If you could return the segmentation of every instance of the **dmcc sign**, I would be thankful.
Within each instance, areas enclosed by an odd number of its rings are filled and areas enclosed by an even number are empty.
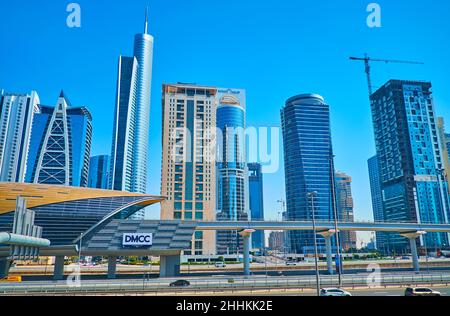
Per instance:
[[[153,234],[149,233],[148,234],[144,233],[140,234],[124,234],[123,237],[123,246],[151,246],[153,241]]]

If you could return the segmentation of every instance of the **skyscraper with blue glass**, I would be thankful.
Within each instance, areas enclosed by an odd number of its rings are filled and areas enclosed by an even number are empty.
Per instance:
[[[371,104],[383,200],[383,210],[384,220],[392,222],[448,223],[449,214],[447,184],[444,178],[444,168],[438,133],[431,89],[432,85],[428,82],[412,81],[390,80],[371,96]],[[439,248],[448,246],[448,234],[436,233],[429,233],[420,239],[422,246]],[[408,240],[398,234],[387,234],[387,242],[391,250],[396,253],[406,251],[410,248]]]
[[[368,160],[368,166],[370,183],[372,204],[373,214],[375,222],[384,222],[383,203],[383,199],[381,185],[379,168],[378,159],[376,155]],[[384,252],[384,249],[386,245],[385,234],[384,232],[376,232],[377,249]]]
[[[222,221],[240,221],[248,219],[249,202],[248,199],[248,187],[246,156],[245,147],[245,117],[246,113],[245,102],[245,91],[236,89],[218,89],[217,128],[222,132],[218,142],[218,151],[217,174],[218,179],[217,188],[217,200],[218,208],[217,220]],[[233,254],[238,252],[238,248],[242,247],[242,241],[237,231],[217,231],[217,253],[222,254]]]
[[[317,196],[314,200],[314,208],[316,220],[329,221],[334,221],[332,190],[334,169],[329,107],[321,96],[314,94],[304,94],[289,98],[281,111],[285,162],[285,171],[287,206],[286,220],[293,221],[312,221],[312,204],[307,193],[317,192]],[[287,240],[289,250],[294,253],[311,253],[314,248],[314,237],[313,232],[292,231],[288,233]],[[323,238],[318,238],[320,251],[323,252],[325,242]]]
[[[101,155],[95,156],[90,158],[88,185],[89,188],[106,189],[108,188],[109,172],[110,171],[109,164],[110,157],[107,155]]]
[[[117,190],[145,193],[147,186],[147,169],[149,145],[150,106],[152,74],[153,50],[153,38],[148,32],[148,15],[146,15],[144,33],[134,35],[134,57],[119,57],[117,85],[113,138],[111,154],[110,188]],[[135,219],[143,219],[145,214],[143,210],[134,216]]]
[[[38,184],[45,184],[87,187],[88,181],[89,162],[92,137],[92,118],[89,110],[85,107],[73,107],[62,91],[55,107],[39,105],[39,113],[35,114],[33,122],[27,166],[26,178],[26,182]]]
[[[264,221],[264,207],[263,184],[263,177],[262,168],[261,164],[257,163],[248,163],[249,189],[249,196],[251,215],[251,219],[255,221]],[[265,249],[265,235],[264,231],[256,231],[252,236],[252,245],[254,249]]]

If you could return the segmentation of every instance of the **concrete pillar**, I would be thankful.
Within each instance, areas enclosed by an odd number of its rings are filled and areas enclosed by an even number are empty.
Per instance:
[[[243,245],[244,273],[245,276],[250,276],[250,246],[251,240],[250,236],[245,235],[244,237],[243,235]]]
[[[115,279],[116,277],[116,267],[117,257],[111,256],[109,257],[108,258],[108,279]]]
[[[416,242],[417,238],[418,238],[426,234],[426,232],[422,231],[418,231],[416,232],[406,233],[402,234],[402,236],[408,238],[410,241],[411,254],[412,256],[413,270],[417,273],[421,272],[420,271],[420,266],[418,254],[417,250],[417,246]]]
[[[251,240],[251,236],[256,231],[252,229],[248,229],[246,230],[245,230],[240,233],[243,238],[243,249],[244,269],[244,276],[250,276],[250,256]]]
[[[160,256],[160,277],[165,278],[171,277],[175,277],[180,275],[180,268],[181,260],[180,255],[173,255],[169,256]]]
[[[328,230],[326,231],[318,232],[318,234],[325,238],[326,244],[326,249],[327,267],[328,273],[332,276],[334,272],[333,269],[333,265],[332,246],[332,242],[331,237],[337,232],[334,230]]]
[[[0,279],[5,278],[8,276],[9,270],[12,262],[13,261],[6,257],[1,257],[0,260]]]
[[[327,266],[328,273],[331,275],[333,275],[333,266],[332,249],[331,236],[327,237],[325,237],[326,245]]]
[[[56,280],[63,280],[64,278],[64,263],[65,257],[63,256],[57,256],[56,258],[55,256],[54,272],[53,279]]]

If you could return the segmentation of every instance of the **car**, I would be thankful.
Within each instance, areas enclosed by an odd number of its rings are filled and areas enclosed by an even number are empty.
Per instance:
[[[216,262],[215,265],[216,268],[225,268],[226,266],[227,265],[223,262]]]
[[[170,287],[186,287],[190,286],[190,282],[186,280],[177,280],[177,281],[170,283]]]
[[[297,266],[297,262],[289,261],[290,262],[286,262],[286,266]]]
[[[352,296],[351,293],[341,289],[337,288],[329,288],[327,289],[322,289],[320,295],[321,296],[328,297],[335,296],[348,297]]]
[[[429,288],[407,288],[405,291],[405,296],[441,296],[441,293],[437,291],[435,291]]]

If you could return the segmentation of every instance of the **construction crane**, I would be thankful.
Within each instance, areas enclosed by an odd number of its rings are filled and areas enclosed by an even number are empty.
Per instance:
[[[367,77],[369,92],[369,97],[371,96],[373,92],[373,88],[371,76],[371,67],[370,62],[378,62],[393,63],[412,64],[421,65],[425,64],[421,62],[410,61],[396,60],[392,60],[378,59],[372,58],[365,54],[366,55],[362,58],[358,57],[350,57],[350,60],[355,61],[364,61],[365,65],[365,72]]]

